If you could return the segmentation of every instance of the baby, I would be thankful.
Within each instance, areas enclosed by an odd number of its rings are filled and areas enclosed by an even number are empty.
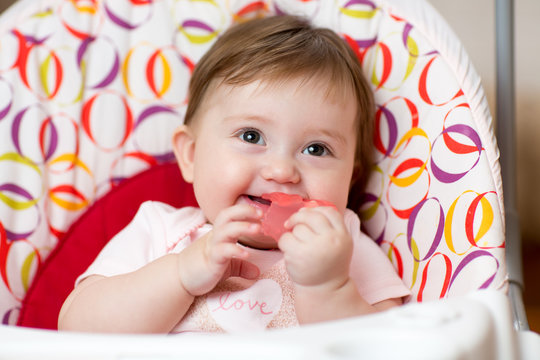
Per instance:
[[[230,332],[283,327],[368,314],[401,304],[408,291],[381,250],[361,231],[358,216],[346,206],[358,210],[358,195],[362,189],[369,166],[372,121],[374,108],[371,92],[355,54],[333,31],[313,27],[306,21],[290,15],[249,21],[233,27],[222,35],[196,66],[189,88],[190,97],[184,124],[177,129],[173,138],[174,151],[184,179],[193,185],[199,208],[174,208],[158,202],[145,202],[131,223],[109,242],[92,265],[79,279],[75,288],[63,305],[59,318],[59,329],[90,331],[156,333],[196,331]],[[284,233],[276,238],[261,230],[272,201],[289,194],[313,205],[296,211],[283,223]]]

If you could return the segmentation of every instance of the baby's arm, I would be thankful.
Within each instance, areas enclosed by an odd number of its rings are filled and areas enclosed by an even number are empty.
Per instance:
[[[353,241],[347,230],[342,215],[336,210],[330,207],[319,207],[310,209],[303,209],[292,216],[285,225],[290,231],[280,238],[279,245],[284,254],[287,269],[291,278],[295,285],[295,303],[298,319],[300,323],[316,322],[367,314],[392,307],[401,304],[401,299],[394,299],[386,300],[371,306],[359,293],[355,283],[351,278],[349,270],[353,251]]]
[[[400,305],[403,303],[401,298],[395,298],[384,300],[378,303],[371,305],[360,295],[354,282],[350,279],[339,288],[333,288],[296,286],[295,301],[295,306],[299,322],[303,324],[334,320],[342,318],[364,315],[386,310]]]
[[[109,277],[94,275],[83,280],[68,297],[61,310],[58,324],[59,330],[70,330],[104,332],[161,333],[170,331],[177,322],[183,317],[193,300],[193,296],[186,291],[178,279],[179,255],[173,254],[161,257],[138,270],[130,273]]]
[[[214,230],[194,242],[179,254],[168,254],[133,272],[110,277],[92,276],[81,282],[64,303],[59,316],[59,329],[80,331],[158,333],[169,332],[183,317],[189,308],[195,296],[202,295],[211,290],[222,279],[231,276],[239,276],[251,279],[259,275],[259,269],[246,261],[248,253],[236,245],[239,236],[251,236],[260,231],[260,225],[254,223],[262,216],[255,209],[247,205],[227,208],[216,219]]]

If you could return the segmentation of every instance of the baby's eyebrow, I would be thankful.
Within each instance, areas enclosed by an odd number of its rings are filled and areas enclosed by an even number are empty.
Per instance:
[[[334,139],[338,142],[343,145],[347,145],[347,141],[345,136],[339,132],[332,129],[318,129],[313,131],[313,135],[320,135]]]
[[[242,120],[247,120],[265,123],[268,123],[272,121],[270,119],[260,115],[250,114],[237,114],[239,115],[234,115],[228,116],[224,118],[223,119],[224,122],[228,122]]]

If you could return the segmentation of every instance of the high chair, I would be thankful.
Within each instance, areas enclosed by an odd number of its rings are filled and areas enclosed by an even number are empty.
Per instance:
[[[287,348],[289,357],[305,356],[304,348],[285,340],[290,336],[305,346],[307,339],[327,339],[324,334],[361,332],[376,344],[386,331],[395,340],[407,333],[405,325],[394,332],[395,322],[417,326],[410,334],[432,337],[433,348],[410,355],[437,355],[448,358],[473,355],[518,356],[521,350],[511,323],[524,330],[528,329],[521,301],[520,261],[512,256],[512,267],[507,269],[506,248],[519,249],[519,233],[513,220],[505,225],[505,207],[497,142],[488,105],[479,78],[459,41],[437,12],[423,0],[74,0],[20,0],[0,16],[0,315],[3,326],[0,339],[39,339],[40,343],[55,344],[58,354],[69,354],[70,340],[90,352],[99,344],[113,352],[128,349],[144,353],[146,344],[189,353],[210,340],[197,336],[180,351],[170,337],[116,337],[94,336],[92,346],[83,335],[50,333],[21,327],[55,329],[60,306],[73,287],[75,278],[84,271],[110,238],[129,222],[142,202],[153,198],[177,206],[196,205],[190,185],[184,183],[174,162],[170,141],[172,132],[182,121],[186,107],[188,79],[198,60],[227,26],[259,16],[286,13],[305,16],[316,25],[334,29],[354,49],[372,86],[377,104],[374,140],[374,164],[359,213],[365,231],[380,245],[411,292],[410,304],[388,314],[250,336],[254,348],[269,350],[267,357]],[[440,354],[445,341],[430,332],[437,329],[454,338],[469,327],[472,340],[454,339],[454,344],[466,344],[464,352]],[[331,343],[328,357],[365,350],[349,336]],[[232,340],[212,337],[217,347],[201,352],[210,359],[219,351],[240,355],[226,344]],[[266,344],[269,338],[284,346],[275,353]],[[505,189],[510,195],[509,209],[514,217],[513,188]],[[509,288],[513,301],[514,316],[507,305]],[[512,102],[505,107],[507,117],[512,115]],[[401,342],[404,358],[410,349]],[[420,341],[411,336],[411,345]]]

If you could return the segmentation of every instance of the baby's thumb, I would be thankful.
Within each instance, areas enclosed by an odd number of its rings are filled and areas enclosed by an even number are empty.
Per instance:
[[[255,265],[247,261],[239,259],[232,259],[230,265],[230,275],[231,277],[235,276],[244,278],[250,280],[256,279],[260,274],[259,268]]]

